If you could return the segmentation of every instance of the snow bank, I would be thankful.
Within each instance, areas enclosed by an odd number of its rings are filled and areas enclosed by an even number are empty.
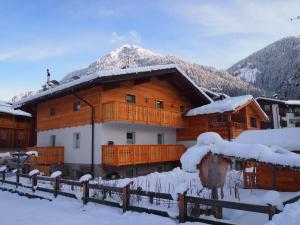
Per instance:
[[[62,175],[62,172],[60,171],[56,171],[52,173],[50,177],[52,178],[56,178]]]
[[[35,175],[37,175],[41,172],[37,169],[35,169],[29,172],[29,176],[31,177]]]
[[[34,156],[38,157],[38,152],[36,151],[27,151],[26,153],[27,155]]]
[[[265,195],[262,203],[264,204],[268,204],[274,206],[276,206],[277,209],[282,210],[283,210],[283,204],[280,197],[280,193],[276,191],[267,191]]]
[[[0,172],[3,172],[7,170],[7,166],[1,166],[0,168]]]
[[[269,147],[264,145],[258,144],[242,144],[228,141],[220,139],[217,134],[212,132],[201,134],[196,140],[200,140],[197,144],[189,148],[182,156],[180,160],[182,165],[182,167],[185,171],[194,172],[197,170],[197,166],[200,162],[203,157],[210,152],[214,153],[238,158],[243,159],[255,160],[259,162],[270,163],[277,165],[287,166],[294,167],[300,167],[300,155],[297,154],[277,146],[273,146]]]
[[[80,177],[79,181],[82,182],[86,182],[92,179],[92,176],[90,174],[86,174],[84,175],[81,177]]]
[[[237,143],[248,144],[261,144],[269,146],[276,145],[289,150],[291,151],[300,150],[300,128],[283,128],[279,129],[257,130],[251,130],[242,132],[235,140],[232,140]]]
[[[280,213],[273,216],[272,221],[269,222],[264,225],[299,225],[300,221],[299,223],[300,216],[299,218],[300,212],[300,200],[296,202],[291,204],[288,204],[284,207],[283,212]]]
[[[245,96],[230,97],[223,100],[218,101],[199,107],[192,109],[186,113],[186,116],[192,116],[209,114],[214,113],[221,113],[231,111],[235,111],[237,108],[246,104],[252,100],[254,100],[253,96],[249,95],[243,95]]]

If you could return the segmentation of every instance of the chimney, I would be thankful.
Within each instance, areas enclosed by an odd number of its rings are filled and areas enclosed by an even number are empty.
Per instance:
[[[51,83],[50,82],[51,76],[49,69],[47,69],[47,84]]]

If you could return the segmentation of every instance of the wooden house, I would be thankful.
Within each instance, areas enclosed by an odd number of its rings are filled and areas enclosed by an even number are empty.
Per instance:
[[[23,148],[33,144],[32,134],[31,121],[31,114],[20,110],[15,110],[11,104],[6,102],[0,101],[0,151],[11,151]]]
[[[186,120],[186,126],[177,130],[177,140],[187,144],[188,145],[193,145],[199,134],[210,131],[211,132],[217,132],[225,139],[231,140],[240,134],[243,130],[255,130],[260,129],[260,121],[268,121],[268,117],[261,108],[256,101],[251,95],[246,95],[244,96],[232,97],[221,100],[196,108],[192,109],[185,114]]]
[[[163,170],[173,167],[179,160],[186,147],[176,141],[176,130],[186,126],[186,122],[183,116],[185,112],[194,107],[208,104],[213,101],[209,96],[174,65],[166,65],[162,66],[156,66],[122,69],[114,71],[105,71],[80,78],[65,84],[60,85],[41,92],[37,95],[26,98],[16,103],[14,107],[32,109],[33,118],[36,120],[37,140],[37,147],[62,146],[65,150],[64,157],[66,173],[77,172],[72,176],[78,176],[82,173],[93,172],[97,174],[109,173],[115,171],[123,175],[133,175],[155,170]]]
[[[261,123],[261,128],[264,129],[275,129],[287,127],[300,127],[300,100],[285,100],[273,99],[264,97],[263,97],[256,98],[257,101],[268,116],[269,117],[269,121]]]

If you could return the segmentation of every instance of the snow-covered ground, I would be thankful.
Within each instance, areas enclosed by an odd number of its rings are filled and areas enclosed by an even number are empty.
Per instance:
[[[124,214],[122,213],[121,209],[112,208],[107,206],[97,205],[90,203],[85,207],[80,201],[61,197],[51,202],[44,200],[30,200],[24,197],[21,197],[15,194],[0,191],[0,214],[1,220],[0,224],[7,225],[39,225],[43,224],[48,225],[83,225],[87,224],[108,225],[137,225],[141,224],[146,225],[155,225],[159,224],[170,225],[176,225],[177,221],[167,218],[141,213],[128,212]],[[192,223],[186,223],[187,225]]]
[[[8,225],[39,225],[41,221],[48,221],[43,224],[49,225],[56,224],[72,225],[87,224],[123,224],[121,225],[148,224],[178,224],[176,220],[156,216],[152,215],[129,212],[122,214],[121,210],[116,208],[90,203],[84,207],[80,199],[82,195],[80,188],[73,190],[79,200],[75,200],[63,197],[53,198],[53,195],[38,191],[35,194],[44,196],[53,199],[52,203],[46,200],[30,200],[24,197],[0,191],[0,206],[1,224]],[[173,196],[182,191],[188,189],[187,194],[195,196],[208,197],[208,191],[202,187],[198,174],[186,172],[178,168],[171,171],[163,173],[152,173],[148,175],[134,178],[127,178],[116,181],[108,181],[100,179],[93,181],[103,184],[122,187],[132,181],[132,188],[141,188],[147,191],[154,191],[164,193],[169,193]],[[243,183],[240,179],[240,173],[236,171],[232,171],[228,174],[224,188],[224,200],[235,201],[264,205],[268,202],[273,199],[274,193],[264,190],[250,190],[239,188],[239,200],[234,195],[234,191],[232,187],[238,182]],[[268,215],[228,209],[224,209],[223,216],[226,221],[241,225],[249,225],[250,220],[252,225],[262,225],[268,222]],[[174,216],[178,215],[178,206],[176,201],[170,203],[162,201],[158,204],[149,205],[149,200],[137,202],[132,200],[130,204],[162,210],[166,210],[170,216]],[[277,202],[288,200],[300,193],[283,192],[276,194]],[[22,178],[20,182],[30,186],[30,180]],[[73,191],[68,187],[63,187],[63,190],[69,192]],[[21,191],[31,192],[31,190],[19,187]],[[48,183],[38,185],[47,187]],[[10,185],[4,185],[5,187],[15,188]],[[14,177],[8,177],[8,179],[14,180]],[[93,195],[93,191],[89,194]],[[281,223],[274,223],[277,225]]]

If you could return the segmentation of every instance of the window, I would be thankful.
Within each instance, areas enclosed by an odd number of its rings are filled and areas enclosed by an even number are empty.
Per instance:
[[[250,126],[253,127],[257,127],[257,123],[256,118],[252,117],[250,119]]]
[[[76,102],[74,103],[73,104],[73,111],[79,111],[81,107],[81,103],[80,102]]]
[[[50,146],[53,147],[56,145],[56,136],[55,135],[51,135],[50,138]]]
[[[51,116],[55,116],[56,114],[56,107],[51,107],[49,110],[50,117]]]
[[[269,112],[270,110],[270,105],[264,105],[264,110],[265,112]]]
[[[180,106],[180,112],[184,113],[186,111],[185,106]]]
[[[73,148],[75,149],[79,149],[80,147],[80,133],[74,133],[73,136]]]
[[[156,103],[156,108],[161,109],[165,108],[164,107],[163,101],[157,100]]]
[[[160,133],[161,134],[157,134],[157,144],[164,144],[164,134]]]
[[[126,136],[127,144],[135,144],[135,133],[133,132],[127,132]]]
[[[129,103],[135,103],[136,102],[136,98],[135,95],[127,94],[126,97],[126,102]]]

